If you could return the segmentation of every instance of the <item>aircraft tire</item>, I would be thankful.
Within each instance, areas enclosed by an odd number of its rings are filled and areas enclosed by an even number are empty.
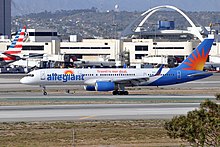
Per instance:
[[[128,95],[129,94],[128,91],[113,91],[112,94],[115,95]]]
[[[128,95],[129,94],[128,91],[124,91],[123,94],[124,95]]]
[[[47,92],[45,91],[44,90],[43,95],[47,95]]]
[[[124,95],[124,91],[118,91],[118,95]]]
[[[114,95],[118,95],[118,91],[113,91],[112,94]]]

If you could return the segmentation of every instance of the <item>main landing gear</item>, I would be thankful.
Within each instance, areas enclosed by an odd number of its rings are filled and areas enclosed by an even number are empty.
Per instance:
[[[118,91],[116,90],[111,93],[114,95],[128,95],[129,94],[128,91]]]
[[[128,95],[129,94],[128,91],[125,91],[125,86],[122,84],[118,84],[117,83],[116,88],[112,93],[114,95]]]
[[[70,90],[68,88],[66,91],[67,94],[70,94]]]

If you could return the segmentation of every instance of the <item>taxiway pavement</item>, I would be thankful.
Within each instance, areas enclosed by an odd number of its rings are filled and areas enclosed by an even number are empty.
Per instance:
[[[75,120],[79,121],[84,120],[102,120],[143,119],[167,119],[171,118],[176,115],[185,114],[189,111],[199,107],[199,103],[159,103],[155,104],[97,104],[65,105],[49,105],[43,106],[39,105],[27,106],[0,106],[0,122],[4,122],[31,121],[44,121],[67,120]],[[63,101],[66,101],[74,99],[79,100],[88,99],[92,100],[93,99],[97,100],[104,99],[110,100],[111,99],[131,99],[135,100],[139,99],[168,99],[166,100],[178,98],[179,99],[207,99],[205,98],[214,99],[214,95],[190,95],[186,96],[170,95],[162,95],[158,96],[154,95],[140,95],[118,96],[112,96],[109,92],[106,96],[105,94],[99,95],[84,95],[84,92],[80,95],[59,93],[60,92],[55,93],[53,92],[46,96],[42,95],[41,91],[39,86],[35,86],[23,85],[19,83],[20,77],[13,76],[9,78],[0,76],[0,99],[4,101],[29,100],[31,99],[36,100],[53,100],[57,101],[61,99],[61,97]],[[205,89],[212,90],[212,88],[219,88],[220,84],[220,74],[216,74],[213,76],[205,79],[187,83],[176,85],[170,86],[166,86],[163,88],[174,88],[201,89]],[[66,89],[70,88],[83,90],[82,86],[52,86],[47,89]]]
[[[169,119],[176,115],[185,115],[189,111],[193,110],[199,107],[199,103],[160,103],[156,104],[92,104],[70,105],[48,105],[26,106],[0,106],[0,122],[4,122],[33,121],[47,121],[68,120],[80,121],[87,120],[123,120],[146,119]]]

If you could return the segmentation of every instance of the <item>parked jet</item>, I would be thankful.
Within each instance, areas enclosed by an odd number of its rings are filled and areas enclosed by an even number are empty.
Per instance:
[[[48,85],[85,85],[85,90],[92,91],[113,91],[113,95],[127,95],[129,91],[125,91],[125,87],[138,86],[159,86],[177,84],[187,82],[204,78],[208,77],[212,75],[212,73],[204,72],[203,69],[205,63],[208,57],[211,47],[213,43],[214,39],[205,39],[178,67],[172,68],[161,68],[133,69],[126,68],[124,69],[110,68],[88,69],[41,69],[30,72],[27,76],[22,78],[20,82],[24,84],[35,85],[39,85],[43,88],[43,92],[45,96],[47,94],[45,86]]]
[[[26,29],[25,25],[22,30],[21,28],[16,35],[14,39],[8,49],[8,50],[2,53],[0,53],[0,66],[3,66],[8,65],[8,64],[21,59],[19,55],[21,53],[22,45],[24,38]]]

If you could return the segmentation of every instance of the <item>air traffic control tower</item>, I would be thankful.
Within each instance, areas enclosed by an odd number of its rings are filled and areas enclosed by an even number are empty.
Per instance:
[[[11,0],[0,0],[0,35],[7,35],[10,39],[11,35]]]

